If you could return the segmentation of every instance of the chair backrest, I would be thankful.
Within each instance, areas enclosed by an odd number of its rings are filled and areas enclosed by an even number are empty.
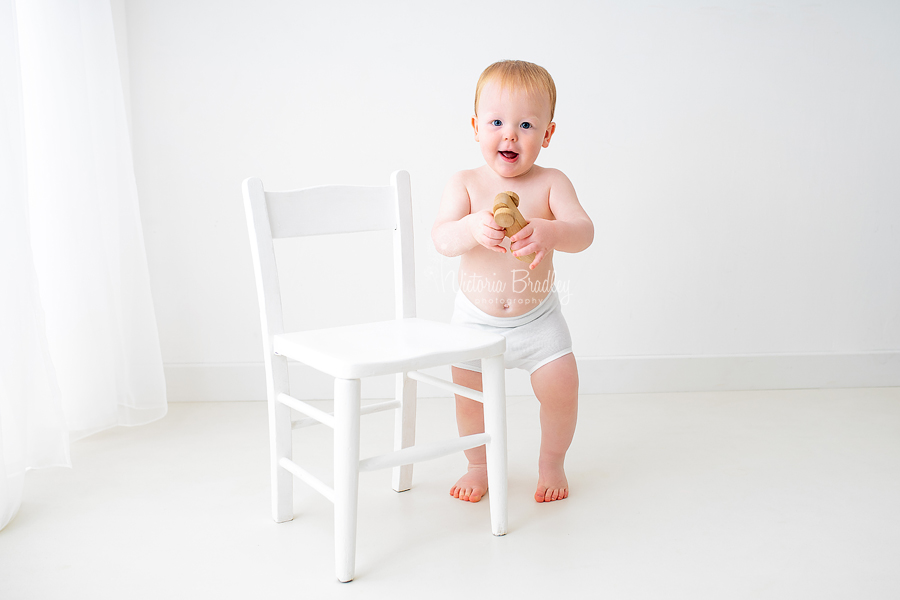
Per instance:
[[[283,192],[266,191],[259,178],[247,178],[242,185],[263,328],[266,354],[271,354],[271,336],[284,332],[281,296],[273,240],[292,237],[393,229],[395,310],[396,319],[416,317],[414,253],[410,183],[407,171],[396,171],[391,176],[389,185],[368,187],[356,186],[323,186]]]

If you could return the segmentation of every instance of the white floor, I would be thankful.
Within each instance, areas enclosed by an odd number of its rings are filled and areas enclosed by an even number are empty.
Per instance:
[[[900,599],[900,388],[876,389],[583,396],[577,435],[567,463],[572,497],[543,506],[533,502],[539,434],[535,399],[510,398],[510,533],[501,539],[491,536],[487,502],[471,505],[452,499],[446,492],[465,466],[461,455],[417,465],[413,491],[392,493],[388,471],[362,474],[357,581],[341,585],[333,578],[332,511],[329,503],[298,482],[294,522],[277,525],[269,517],[265,403],[172,403],[168,417],[145,427],[106,431],[72,445],[74,469],[51,469],[28,473],[24,504],[17,518],[0,535],[0,599],[106,598],[475,598],[494,591],[503,598],[718,599]],[[330,431],[307,429],[297,432],[298,460],[320,474],[328,473]],[[456,432],[449,398],[420,402],[420,440]],[[365,434],[363,455],[388,447],[389,435]],[[389,424],[387,414],[367,416],[363,429]]]

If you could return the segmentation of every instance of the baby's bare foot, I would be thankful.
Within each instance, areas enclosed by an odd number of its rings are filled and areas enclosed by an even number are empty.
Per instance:
[[[470,465],[466,474],[460,478],[450,491],[451,496],[462,500],[472,502],[478,502],[484,495],[487,491],[488,487],[487,470],[485,465]]]
[[[534,497],[537,502],[547,502],[565,499],[568,497],[568,485],[562,464],[558,465],[539,465],[539,479],[536,492]]]

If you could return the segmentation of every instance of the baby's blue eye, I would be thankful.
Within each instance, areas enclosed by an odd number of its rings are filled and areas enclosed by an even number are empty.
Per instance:
[[[490,123],[494,126],[501,126],[502,124],[502,123],[499,119],[495,119]]]
[[[528,129],[532,128],[532,125],[528,122],[523,122],[520,126],[524,129]]]

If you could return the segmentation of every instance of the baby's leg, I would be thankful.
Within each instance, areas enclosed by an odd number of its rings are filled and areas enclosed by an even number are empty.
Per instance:
[[[534,392],[541,404],[540,414],[541,430],[541,445],[539,461],[539,479],[535,497],[536,502],[559,500],[568,497],[568,485],[564,470],[565,456],[573,438],[577,416],[578,390],[578,374],[574,354],[570,353],[541,367],[532,373],[531,380]]]
[[[478,502],[486,492],[488,488],[485,445],[464,451],[469,462],[467,473],[460,478],[450,491],[451,495],[462,500],[473,502]],[[484,432],[484,420],[483,405],[475,400],[456,395],[456,408],[458,429],[460,436],[464,436]],[[460,368],[452,367],[452,375],[454,383],[482,392],[482,378],[481,373]]]

